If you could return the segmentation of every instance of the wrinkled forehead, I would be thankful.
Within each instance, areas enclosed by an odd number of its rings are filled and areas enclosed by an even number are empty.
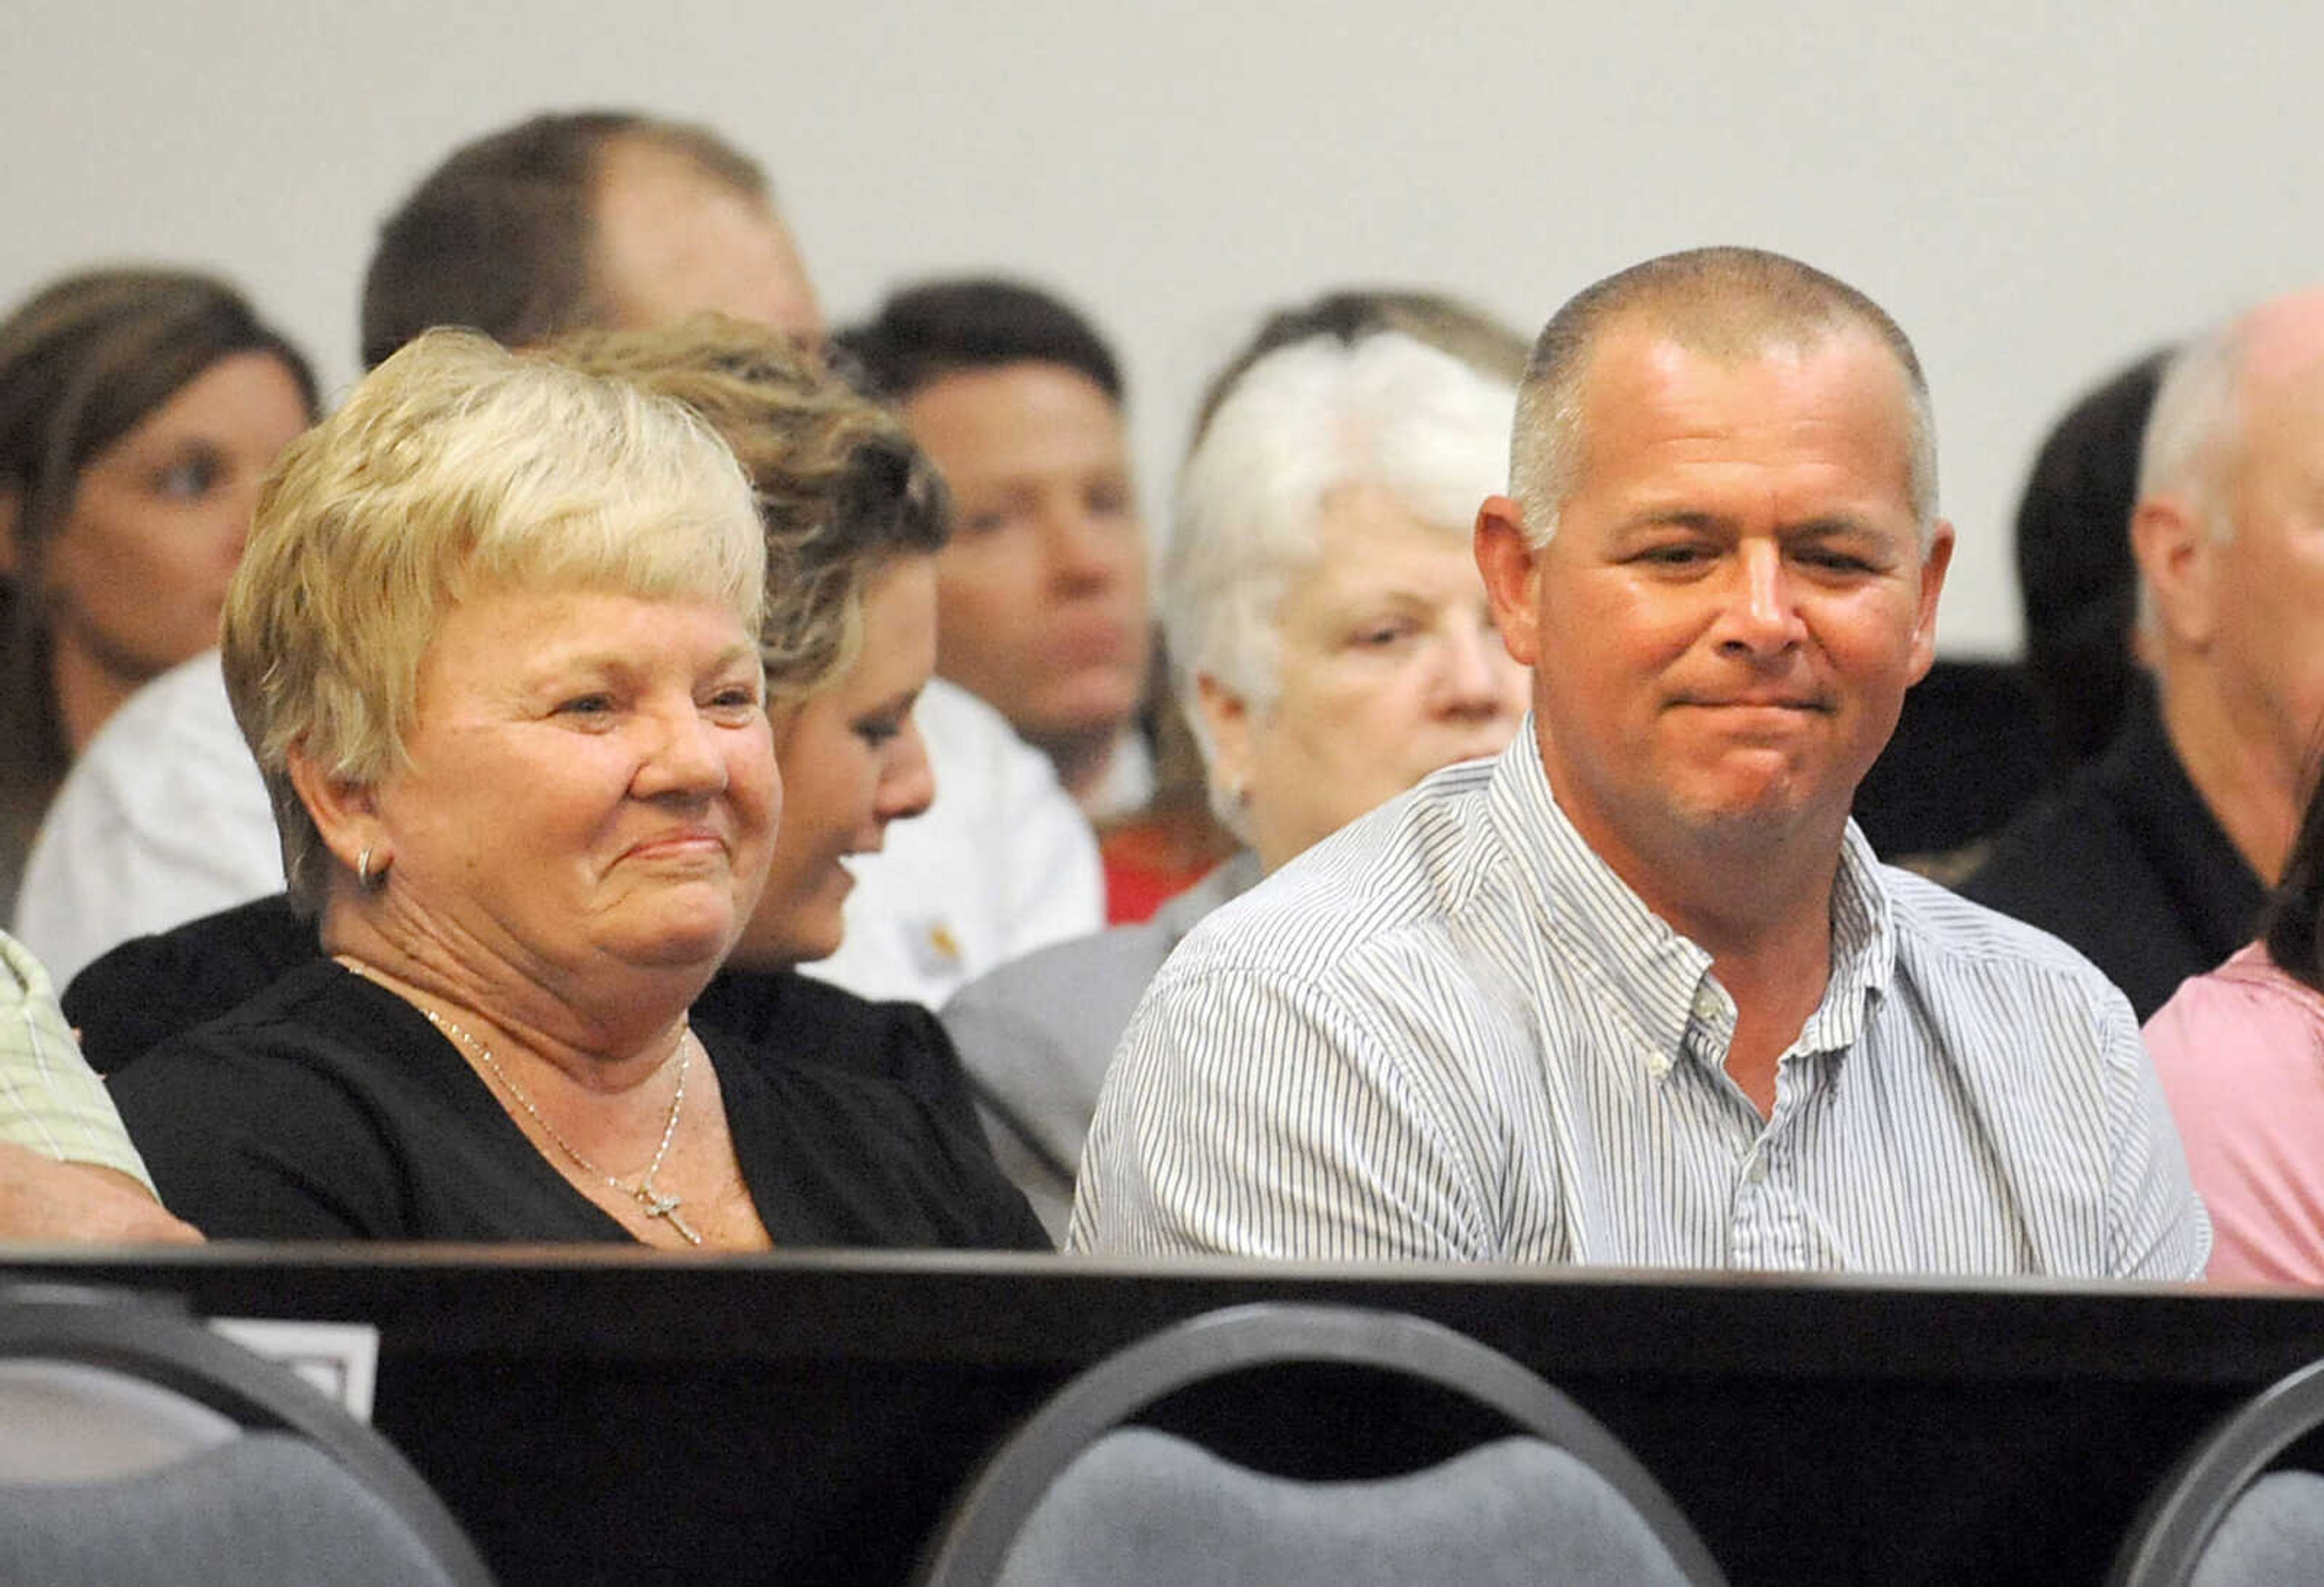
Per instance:
[[[1759,367],[1798,370],[1834,354],[1866,355],[1890,372],[1898,402],[1910,403],[1913,378],[1895,352],[1873,327],[1841,315],[1806,320],[1738,312],[1734,314],[1692,314],[1665,316],[1636,313],[1615,319],[1594,339],[1584,370],[1585,392],[1599,372],[1628,363],[1663,366],[1695,364],[1736,373]]]
[[[1849,427],[1893,429],[1898,443],[1900,470],[1910,474],[1915,419],[1913,385],[1905,371],[1877,336],[1845,325],[1805,332],[1778,331],[1747,341],[1692,338],[1667,327],[1642,324],[1611,332],[1594,346],[1575,395],[1574,417],[1581,457],[1585,463],[1592,449],[1593,433],[1609,436],[1644,422],[1665,426],[1701,425],[1707,439],[1729,426],[1740,429],[1777,417],[1776,408],[1788,402],[1818,408]]]
[[[1748,318],[1664,323],[1643,318],[1609,328],[1593,348],[1573,404],[1574,478],[1587,476],[1596,435],[1636,439],[1638,426],[1679,430],[1700,425],[1706,438],[1791,417],[1811,417],[1836,443],[1850,436],[1894,445],[1896,485],[1925,537],[1935,509],[1932,427],[1924,394],[1892,344],[1874,327],[1845,316],[1803,323],[1755,321]]]

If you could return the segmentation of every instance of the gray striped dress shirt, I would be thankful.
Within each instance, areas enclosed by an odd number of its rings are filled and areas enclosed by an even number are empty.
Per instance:
[[[1781,1065],[1773,1115],[1765,1121],[1722,1069],[1737,1014],[1702,949],[1662,922],[1590,849],[1554,802],[1529,725],[1499,758],[1450,768],[1316,847],[1196,928],[1153,983],[1111,1067],[1086,1148],[1067,1249],[1127,1254],[1215,1252],[1336,1261],[1443,1259],[1929,1274],[2191,1279],[2202,1274],[2210,1233],[2131,1012],[2122,995],[2061,942],[1878,863],[1851,824],[1834,888],[1830,986]]]

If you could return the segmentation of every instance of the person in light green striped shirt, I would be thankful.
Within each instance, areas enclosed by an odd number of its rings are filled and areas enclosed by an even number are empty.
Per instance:
[[[198,1239],[198,1234],[161,1209],[141,1160],[100,1078],[89,1069],[64,1020],[47,971],[18,942],[0,932],[0,1239],[136,1242]]]

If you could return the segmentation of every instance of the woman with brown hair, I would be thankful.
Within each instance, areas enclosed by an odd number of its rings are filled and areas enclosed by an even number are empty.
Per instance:
[[[71,276],[40,290],[0,324],[0,732],[10,748],[0,779],[0,915],[11,910],[23,857],[42,813],[76,753],[142,683],[216,644],[220,608],[246,535],[259,481],[280,451],[314,418],[318,394],[305,359],[230,287],[203,275],[164,270],[110,270]]]

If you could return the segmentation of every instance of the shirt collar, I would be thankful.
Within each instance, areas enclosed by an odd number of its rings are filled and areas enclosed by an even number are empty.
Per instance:
[[[39,960],[15,939],[0,931],[0,1001],[19,1003],[29,1000],[54,1000],[53,983]]]
[[[1803,1028],[1797,1049],[1805,1052],[1851,1049],[1862,1036],[1875,996],[1886,996],[1893,982],[1897,950],[1892,901],[1872,847],[1852,819],[1845,828],[1840,861],[1835,878],[1831,913],[1831,971],[1825,996]]]
[[[1541,760],[1531,716],[1494,766],[1488,797],[1498,833],[1524,877],[1536,923],[1556,949],[1577,955],[1609,987],[1654,1053],[1669,1054],[1680,1050],[1691,1025],[1716,1025],[1731,1035],[1733,1005],[1711,976],[1711,954],[1654,913],[1586,842],[1554,800]],[[1803,1025],[1796,1050],[1817,1051],[1849,1049],[1862,1035],[1872,994],[1885,994],[1894,977],[1895,941],[1892,905],[1870,845],[1852,821],[1847,826],[1833,890],[1831,976],[1823,999]]]

